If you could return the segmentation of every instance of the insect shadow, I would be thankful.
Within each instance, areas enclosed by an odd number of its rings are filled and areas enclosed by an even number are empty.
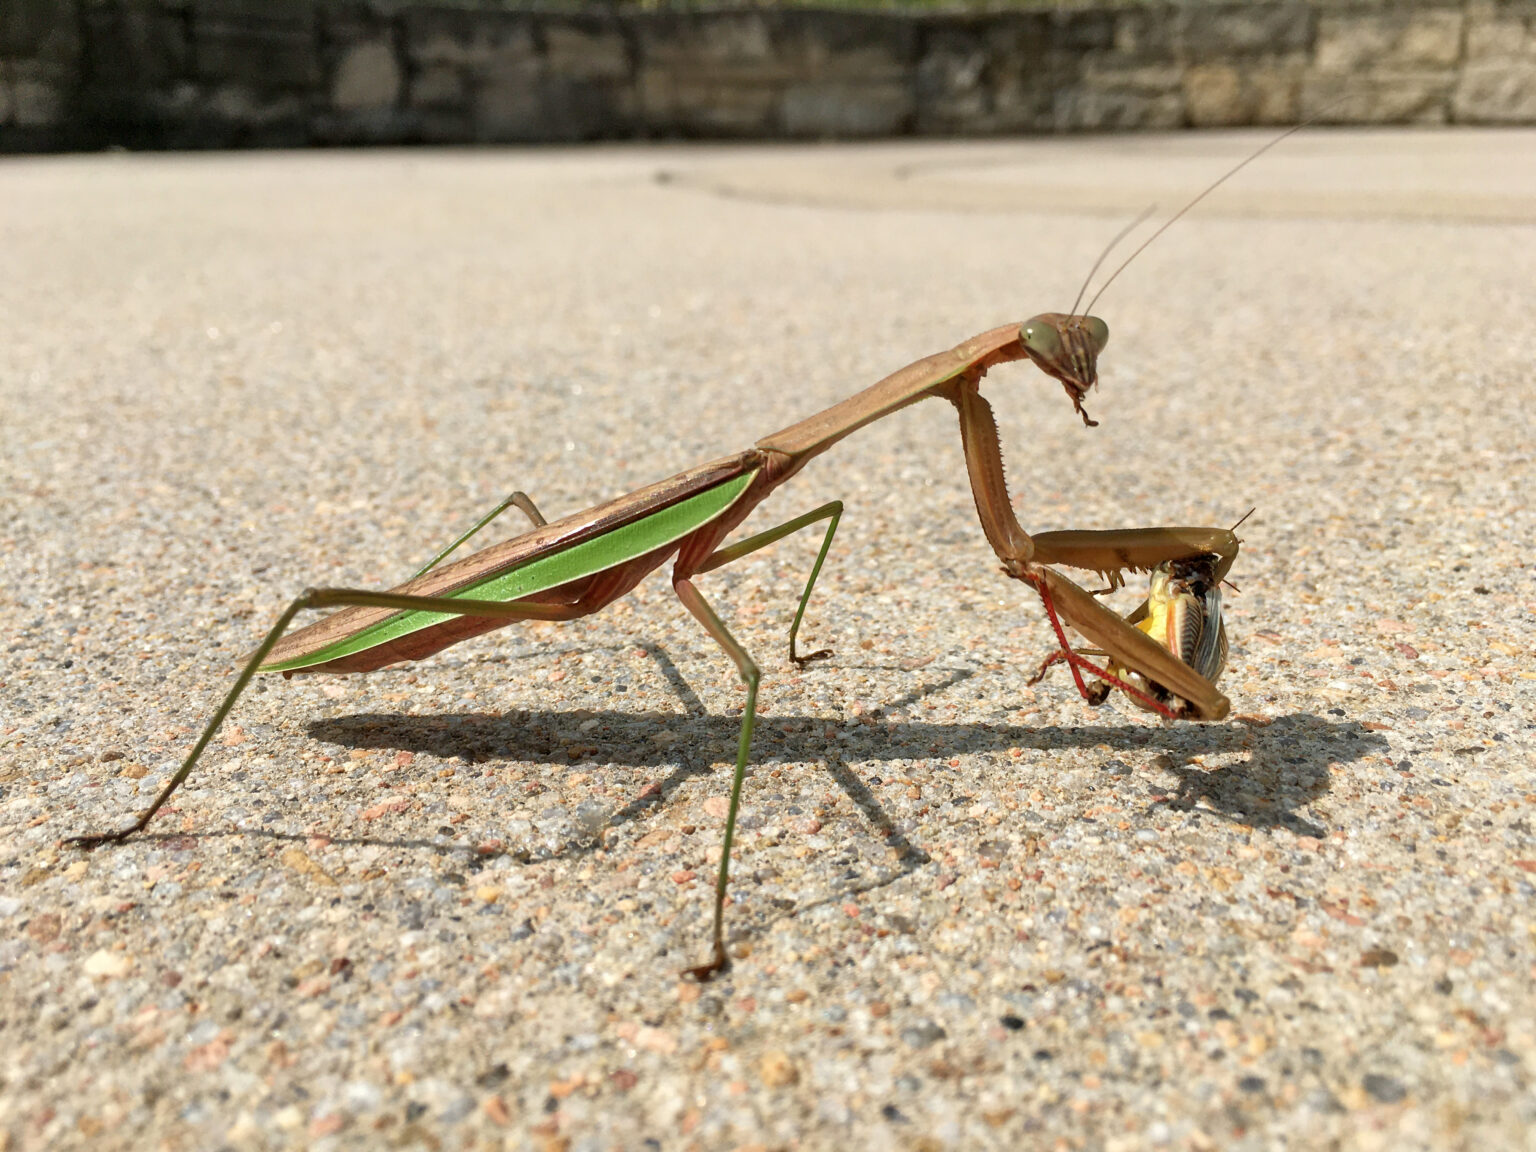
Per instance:
[[[1046,752],[1107,747],[1113,752],[1156,752],[1151,765],[1176,777],[1176,789],[1152,803],[1260,828],[1283,827],[1299,835],[1323,836],[1326,832],[1299,812],[1329,791],[1331,767],[1388,749],[1383,737],[1352,721],[1333,721],[1302,712],[1278,718],[1262,726],[1242,722],[1154,728],[1120,721],[1079,726],[928,722],[906,718],[905,710],[979,675],[975,668],[961,666],[906,691],[861,718],[838,725],[821,716],[766,714],[759,717],[751,760],[756,771],[776,763],[820,763],[897,858],[895,868],[858,887],[881,886],[930,862],[927,852],[907,839],[875,794],[881,762],[944,758],[960,752],[1006,754],[1016,748]],[[736,738],[738,719],[732,715],[711,715],[668,652],[649,640],[641,644],[685,713],[588,709],[429,714],[422,716],[362,713],[314,721],[307,726],[311,738],[351,748],[413,752],[470,763],[504,760],[541,761],[567,770],[586,761],[631,768],[670,767],[667,777],[610,814],[605,826],[616,827],[663,809],[677,789],[690,779],[711,775]],[[601,835],[570,840],[540,859],[582,856],[599,846]],[[1214,770],[1192,762],[1194,757],[1238,756]],[[1128,775],[1131,769],[1111,755],[1102,762],[1107,771]]]
[[[1174,809],[1213,815],[1256,828],[1282,827],[1301,835],[1325,835],[1301,810],[1330,791],[1330,769],[1387,750],[1386,740],[1359,724],[1300,713],[1276,718],[1263,727],[1240,723],[1159,729],[1122,723],[1063,726],[998,723],[949,723],[894,718],[852,723],[830,733],[825,716],[772,714],[761,717],[754,743],[754,769],[782,763],[820,763],[900,858],[914,866],[927,861],[925,852],[906,841],[872,789],[880,763],[945,758],[958,753],[1008,754],[1014,748],[1047,752],[1107,748],[1105,768],[1120,775],[1131,772],[1113,753],[1155,753],[1150,764],[1176,776],[1176,788],[1153,801]],[[561,768],[596,762],[631,768],[670,767],[667,778],[612,814],[613,826],[640,817],[646,809],[661,806],[686,780],[711,774],[735,737],[739,720],[733,716],[574,709],[414,716],[363,713],[316,721],[307,726],[313,738],[355,749],[406,751],[476,764],[499,759],[541,762]],[[1238,756],[1215,769],[1191,763],[1192,757]],[[588,851],[591,845],[572,844],[558,855]],[[657,734],[681,732],[679,740],[659,743]]]

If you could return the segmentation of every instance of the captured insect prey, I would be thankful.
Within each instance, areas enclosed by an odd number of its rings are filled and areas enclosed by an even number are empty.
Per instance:
[[[1224,671],[1229,647],[1222,614],[1221,580],[1216,574],[1221,558],[1213,552],[1163,563],[1152,571],[1147,599],[1127,619],[1213,685]],[[1189,704],[1162,685],[1125,666],[1114,664],[1109,668],[1114,677],[1128,679],[1142,686],[1149,696],[1177,716],[1183,716]],[[1089,686],[1100,702],[1108,697],[1112,685],[1099,681]],[[1131,697],[1138,706],[1148,708],[1142,700]]]

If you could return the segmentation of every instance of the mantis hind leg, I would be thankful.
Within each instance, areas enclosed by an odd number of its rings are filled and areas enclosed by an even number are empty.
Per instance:
[[[527,516],[535,528],[546,526],[547,521],[527,494],[519,490],[512,493],[471,527],[438,553],[413,575],[412,579],[422,576],[440,563],[509,508],[516,507]]]
[[[180,768],[133,825],[117,831],[68,837],[64,843],[89,850],[107,842],[120,842],[145,828],[170,797],[190,775],[212,739],[264,661],[295,618],[303,610],[347,606],[365,606],[443,612],[467,615],[552,620],[568,619],[582,612],[574,606],[508,603],[414,596],[350,589],[324,588],[307,590],[291,602],[250,657]]]
[[[731,786],[715,892],[711,958],[707,963],[687,970],[686,974],[702,982],[729,967],[729,959],[724,946],[723,929],[724,904],[729,877],[730,856],[755,721],[756,703],[760,669],[729,631],[687,576],[674,575],[673,586],[680,600],[732,659],[748,689],[739,737],[737,758]]]
[[[1109,671],[1090,662],[1081,651],[1071,645],[1062,626],[1047,584],[1042,581],[1036,586],[1057,637],[1059,647],[1044,658],[1035,673],[1026,682],[1030,687],[1040,682],[1054,664],[1064,663],[1068,665],[1079,693],[1088,704],[1096,708],[1105,703],[1112,688],[1118,687],[1168,719],[1176,718],[1174,713],[1149,695]],[[1082,674],[1085,670],[1101,678],[1086,684]],[[1100,595],[1099,590],[1088,595]]]
[[[829,521],[821,546],[799,601],[789,634],[790,660],[800,666],[831,656],[832,649],[821,649],[802,656],[796,650],[797,637],[812,590],[826,559],[844,507],[841,501],[834,500],[798,517],[711,554],[698,569],[698,573],[708,572],[767,546],[815,522],[825,519]]]

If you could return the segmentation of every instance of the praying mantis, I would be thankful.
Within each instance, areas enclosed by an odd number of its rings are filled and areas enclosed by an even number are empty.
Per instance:
[[[548,523],[530,498],[517,491],[401,586],[386,591],[313,587],[293,599],[254,651],[175,774],[133,824],[120,830],[71,837],[68,843],[89,849],[140,833],[191,773],[221,725],[256,673],[362,673],[431,655],[460,642],[518,621],[570,621],[595,613],[632,591],[643,578],[671,560],[671,586],[683,605],[733,662],[746,690],[714,893],[710,959],[686,972],[704,981],[730,966],[723,925],[733,841],[752,744],[761,669],[701,592],[695,579],[813,525],[825,522],[823,537],[789,630],[789,659],[801,667],[831,653],[798,651],[798,632],[844,508],[835,500],[733,544],[724,542],[763,500],[815,458],[861,428],[928,398],[944,399],[957,411],[967,474],[981,527],[1006,576],[1028,585],[1041,597],[1058,646],[1041,668],[1064,661],[1084,698],[1097,705],[1116,687],[1140,706],[1169,719],[1219,720],[1227,715],[1230,703],[1214,686],[1227,654],[1218,590],[1240,549],[1234,530],[1192,526],[1030,534],[1018,523],[1007,488],[996,421],[980,383],[997,365],[1026,360],[1061,385],[1087,427],[1095,424],[1082,407],[1110,333],[1104,321],[1088,313],[1098,296],[1081,312],[1047,313],[981,333],[947,350],[916,361],[830,408],[760,439],[752,446],[579,513]],[[1127,571],[1152,573],[1150,597],[1123,619],[1055,566],[1098,572],[1117,588]],[[453,551],[511,506],[533,522],[529,531],[449,563]],[[1210,191],[1287,135],[1287,131],[1226,173],[1156,231],[1149,242]],[[300,612],[342,609],[289,635],[288,629]],[[1075,649],[1065,628],[1077,631],[1092,647]],[[1105,666],[1092,664],[1088,652],[1104,656]]]

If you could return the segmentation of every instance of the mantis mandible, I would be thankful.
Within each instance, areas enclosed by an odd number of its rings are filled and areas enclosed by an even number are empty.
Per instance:
[[[714,890],[711,959],[687,973],[703,981],[729,966],[723,922],[732,846],[753,735],[760,670],[695,584],[695,579],[814,524],[826,522],[823,538],[789,630],[789,658],[801,666],[830,652],[799,653],[796,638],[844,506],[836,500],[731,545],[723,542],[771,492],[796,475],[809,461],[868,424],[930,397],[948,401],[957,411],[968,477],[982,528],[1006,575],[1031,587],[1042,599],[1059,647],[1047,662],[1067,662],[1082,696],[1096,705],[1115,687],[1164,718],[1222,719],[1230,704],[1214,686],[1226,651],[1217,589],[1238,554],[1239,541],[1231,529],[1183,527],[1027,534],[1010,506],[994,412],[979,388],[990,368],[1025,359],[1061,384],[1086,426],[1093,426],[1081,402],[1097,381],[1097,359],[1109,340],[1107,324],[1075,306],[1072,313],[1047,313],[993,329],[909,365],[836,405],[757,441],[753,446],[571,516],[548,523],[525,493],[514,493],[407,582],[389,591],[313,587],[291,601],[250,657],[176,773],[129,828],[69,838],[87,849],[141,832],[194,769],[221,724],[257,672],[359,673],[429,656],[454,644],[521,620],[570,621],[595,613],[631,591],[646,575],[672,560],[671,582],[677,597],[732,661],[747,689]],[[1124,619],[1052,566],[1097,571],[1118,587],[1126,570],[1153,573],[1152,595]],[[529,531],[448,564],[445,558],[508,507],[518,507],[533,523]],[[1152,240],[1211,190],[1293,131],[1293,127],[1227,172],[1154,233]],[[1107,660],[1097,667],[1070,644],[1064,626],[1071,626]],[[289,625],[304,610],[343,609],[289,635]]]

